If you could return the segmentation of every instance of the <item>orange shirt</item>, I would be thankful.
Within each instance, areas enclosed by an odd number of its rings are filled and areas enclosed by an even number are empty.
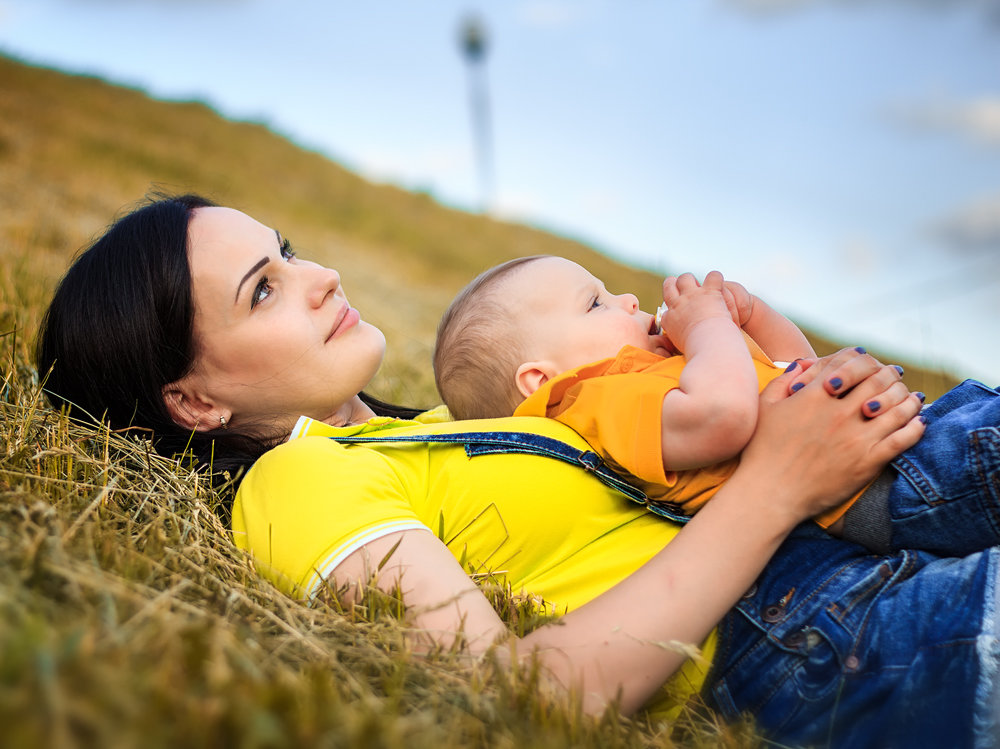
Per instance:
[[[667,501],[680,506],[691,515],[709,500],[736,468],[738,458],[702,468],[683,471],[665,471],[662,457],[662,401],[668,392],[677,387],[686,359],[681,355],[665,357],[626,345],[616,356],[570,370],[546,382],[516,409],[514,416],[546,416],[573,427],[616,472],[631,474],[637,487],[644,491],[651,502]],[[760,389],[782,373],[749,337],[745,336],[757,374]],[[827,528],[847,510],[848,503],[826,513],[816,521]]]

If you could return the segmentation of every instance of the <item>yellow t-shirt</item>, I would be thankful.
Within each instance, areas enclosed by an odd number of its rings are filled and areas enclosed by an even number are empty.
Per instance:
[[[563,613],[591,600],[635,571],[674,538],[680,527],[654,515],[603,484],[581,468],[551,458],[520,454],[483,455],[469,459],[461,445],[419,443],[340,444],[327,436],[365,434],[435,434],[476,431],[521,431],[548,436],[586,450],[587,444],[569,428],[545,417],[422,424],[376,417],[364,425],[342,428],[302,419],[290,441],[263,455],[244,477],[232,510],[235,543],[252,554],[261,573],[291,595],[309,598],[346,557],[366,543],[397,530],[430,528],[471,572],[489,572],[506,581],[514,591],[541,597],[551,612]],[[714,633],[702,646],[704,663],[688,662],[649,708],[662,714],[700,689],[714,645]]]

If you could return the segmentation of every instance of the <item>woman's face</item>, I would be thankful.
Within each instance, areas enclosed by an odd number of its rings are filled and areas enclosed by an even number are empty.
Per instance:
[[[386,342],[380,330],[361,320],[359,313],[349,305],[337,271],[294,257],[287,242],[278,233],[234,209],[207,207],[194,210],[188,229],[189,261],[193,282],[195,358],[194,370],[181,381],[193,389],[191,395],[212,406],[212,422],[201,427],[216,428],[220,413],[234,424],[246,420],[267,430],[288,428],[300,414],[331,422],[348,421],[358,392],[368,384],[382,362]]]

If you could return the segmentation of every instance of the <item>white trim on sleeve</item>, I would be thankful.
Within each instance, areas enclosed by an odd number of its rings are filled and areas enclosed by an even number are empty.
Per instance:
[[[337,548],[320,563],[310,577],[306,586],[305,598],[312,601],[318,593],[327,577],[351,554],[366,544],[397,531],[412,530],[430,530],[425,524],[413,519],[386,522],[373,528],[366,533]]]

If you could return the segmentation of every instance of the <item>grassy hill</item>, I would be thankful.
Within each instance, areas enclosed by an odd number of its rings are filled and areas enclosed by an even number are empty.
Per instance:
[[[45,408],[29,353],[44,304],[72,256],[118,212],[153,189],[199,192],[281,229],[303,255],[340,269],[353,304],[387,333],[390,355],[373,393],[417,406],[436,403],[429,358],[437,319],[454,293],[479,270],[510,257],[541,252],[568,256],[591,268],[612,290],[635,290],[648,310],[657,305],[660,279],[602,256],[591,247],[534,229],[449,209],[428,196],[365,181],[328,159],[299,147],[258,124],[227,121],[201,103],[167,103],[93,78],[69,75],[0,58],[0,603],[0,723],[10,746],[559,746],[661,746],[671,742],[659,729],[608,715],[599,721],[582,717],[571,703],[538,694],[533,674],[492,674],[488,663],[473,668],[451,655],[419,659],[407,651],[397,622],[398,602],[372,594],[363,606],[344,611],[336,602],[305,610],[259,580],[210,511],[216,496],[201,477],[119,435],[76,425]],[[691,715],[686,744],[754,745],[752,732],[715,726]],[[495,590],[498,607],[515,628],[531,626],[531,608]],[[949,385],[949,377],[908,367],[908,383],[933,395]],[[837,347],[816,338],[821,352]]]
[[[540,253],[563,255],[582,263],[616,291],[633,290],[647,310],[657,306],[661,278],[615,261],[582,244],[532,228],[455,210],[436,203],[431,197],[365,181],[327,158],[303,149],[259,124],[230,122],[200,103],[168,103],[95,79],[26,66],[0,56],[0,254],[7,268],[23,268],[24,278],[16,293],[34,295],[25,307],[24,330],[32,332],[39,307],[73,254],[121,210],[154,189],[198,192],[244,211],[290,236],[302,255],[340,269],[353,304],[387,333],[390,355],[379,390],[386,397],[420,405],[435,401],[429,362],[435,324],[453,294],[480,270],[511,257]],[[948,377],[901,363],[907,368],[910,387],[935,395],[952,383]],[[821,354],[840,347],[834,343],[811,335]]]

